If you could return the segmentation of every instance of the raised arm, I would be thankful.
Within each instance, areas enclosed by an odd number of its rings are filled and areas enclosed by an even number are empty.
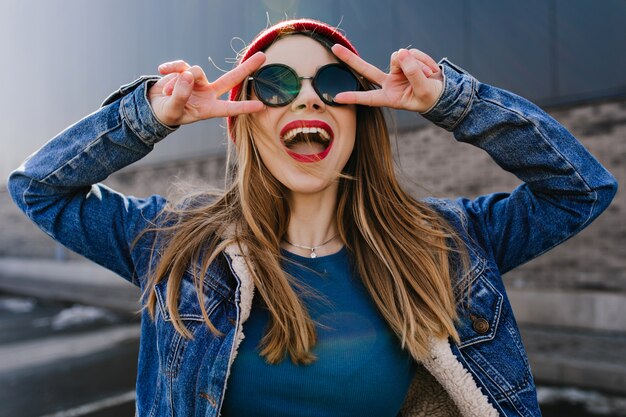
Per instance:
[[[391,57],[389,74],[383,72],[339,45],[334,45],[333,52],[356,71],[381,87],[377,90],[342,93],[335,98],[338,102],[390,107],[416,111],[435,124],[453,133],[458,141],[469,143],[486,151],[499,166],[517,176],[524,183],[511,192],[494,193],[474,199],[459,198],[454,202],[432,199],[432,203],[446,206],[459,213],[471,236],[481,244],[494,260],[503,273],[541,254],[582,230],[608,206],[617,190],[617,181],[563,126],[533,103],[513,93],[480,82],[444,57],[435,68],[433,59],[417,49],[396,51]]]
[[[136,270],[147,260],[151,244],[144,239],[131,251],[131,245],[140,232],[148,227],[165,205],[164,197],[158,196],[142,199],[125,196],[99,183],[115,172],[147,155],[156,144],[175,129],[167,124],[184,124],[204,119],[260,110],[264,106],[258,101],[227,102],[219,99],[220,95],[253,71],[265,60],[261,54],[247,64],[224,75],[210,84],[199,67],[181,66],[181,62],[166,64],[161,70],[165,77],[143,77],[121,88],[106,100],[103,107],[58,134],[11,173],[8,182],[9,192],[19,208],[47,234],[64,245],[138,285],[141,272]]]
[[[62,131],[31,156],[18,168],[9,175],[8,189],[13,199],[20,209],[47,234],[70,249],[112,270],[128,280],[138,285],[134,263],[131,255],[130,246],[135,237],[163,207],[166,201],[157,195],[147,199],[127,197],[99,183],[116,171],[138,160],[148,154],[156,143],[174,130],[162,124],[154,117],[146,100],[146,91],[148,84],[157,80],[146,78],[121,88],[121,97]]]
[[[554,119],[533,103],[513,93],[480,82],[465,71],[444,58],[439,62],[444,74],[444,91],[439,102],[422,116],[451,132],[458,141],[469,143],[486,151],[499,166],[517,176],[523,183],[510,193],[503,192],[486,195],[475,199],[459,198],[456,201],[466,214],[474,236],[478,238],[484,237],[483,245],[490,250],[502,274],[538,256],[582,230],[606,209],[617,191],[617,181],[573,135]]]

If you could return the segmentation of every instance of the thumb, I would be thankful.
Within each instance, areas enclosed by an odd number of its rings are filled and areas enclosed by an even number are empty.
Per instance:
[[[190,72],[184,71],[178,76],[172,93],[166,105],[168,112],[171,118],[179,118],[183,115],[185,106],[193,90],[194,78]]]

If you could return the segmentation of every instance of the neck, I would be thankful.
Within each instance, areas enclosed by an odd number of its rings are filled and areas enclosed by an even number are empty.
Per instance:
[[[287,231],[286,239],[293,244],[310,247],[318,246],[327,241],[334,236],[336,237],[321,247],[315,250],[318,256],[328,255],[336,252],[341,249],[342,243],[337,234],[338,230],[336,221],[337,187],[331,187],[319,193],[309,194],[291,193],[289,197],[290,211],[290,220]],[[304,256],[309,256],[310,250],[293,246],[283,241],[282,247],[291,252]]]

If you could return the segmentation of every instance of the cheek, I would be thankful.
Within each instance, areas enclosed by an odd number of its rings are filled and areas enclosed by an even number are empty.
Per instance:
[[[252,113],[251,116],[252,119],[255,123],[257,128],[261,129],[266,132],[274,131],[281,117],[283,117],[284,109],[286,108],[278,107],[266,107],[265,109],[259,112]]]
[[[276,150],[276,142],[273,137],[274,135],[273,130],[271,127],[272,122],[271,118],[267,115],[260,115],[254,119],[254,124],[252,129],[253,133],[253,141],[256,148],[261,152],[262,148],[265,152],[269,152],[271,150]]]
[[[343,121],[345,127],[346,143],[352,151],[353,147],[354,148],[356,140],[357,128],[356,111],[355,109],[346,116]]]
[[[347,144],[345,152],[342,159],[343,159],[343,164],[345,165],[348,161],[350,158],[355,152],[356,140],[355,142],[354,140]]]
[[[277,152],[275,145],[273,145],[265,135],[257,134],[254,140],[254,145],[257,151],[259,157],[265,166],[272,170],[272,167],[276,160]]]
[[[357,117],[357,110],[356,105],[349,105],[342,108],[343,112],[340,118],[342,123],[350,129],[356,133]]]
[[[286,155],[278,142],[271,137],[264,129],[263,131],[257,130],[253,139],[253,144],[260,160],[275,177],[284,167],[283,152],[285,157]]]

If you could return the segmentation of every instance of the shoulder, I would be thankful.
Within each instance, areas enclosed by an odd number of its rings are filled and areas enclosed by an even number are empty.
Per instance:
[[[209,208],[220,198],[219,193],[215,192],[199,191],[194,191],[176,195],[174,197],[168,198],[158,219],[157,228],[171,227],[175,224],[179,224],[196,217],[197,215],[201,215],[203,211],[209,212]]]
[[[490,258],[486,249],[486,242],[484,234],[476,227],[471,210],[467,210],[471,200],[461,197],[453,199],[443,198],[428,197],[420,200],[434,210],[445,220],[457,237],[461,239],[470,257],[470,261],[475,266],[479,259],[485,260]],[[449,240],[452,246],[456,246],[453,240]]]
[[[176,205],[177,209],[184,211],[189,211],[200,210],[209,206],[216,202],[220,196],[218,192],[197,191],[186,195],[182,198],[177,201]]]
[[[463,206],[459,201],[447,198],[426,197],[419,201],[427,205],[439,214],[453,227],[459,232],[463,231],[467,232],[468,226],[468,218]]]

